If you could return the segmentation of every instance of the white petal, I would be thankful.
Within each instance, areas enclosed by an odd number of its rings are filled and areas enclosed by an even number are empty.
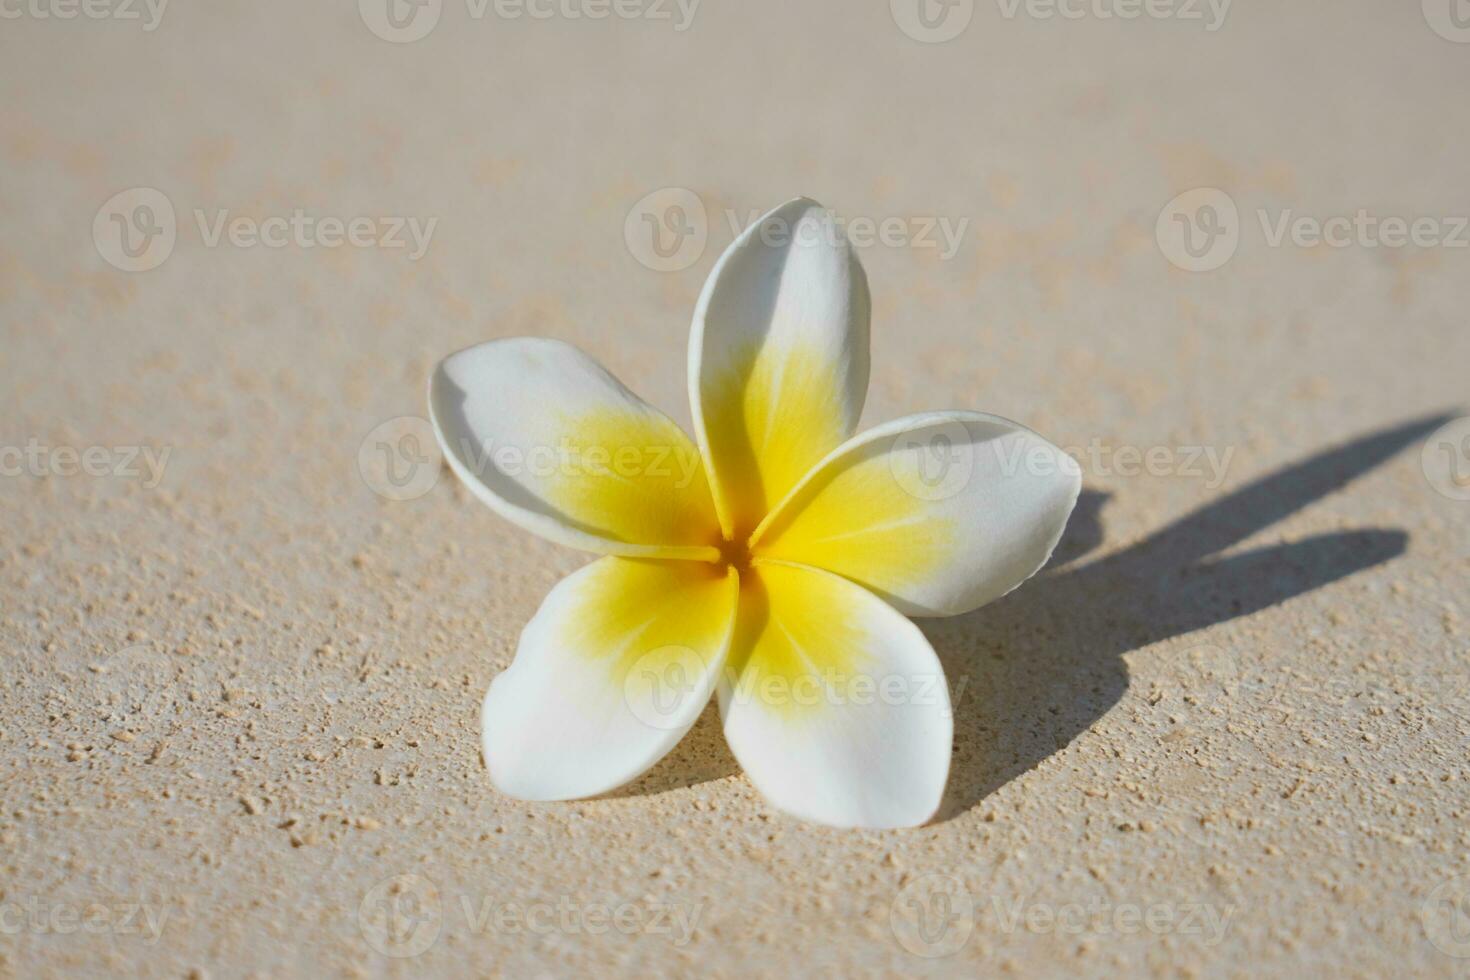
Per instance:
[[[739,577],[710,563],[609,558],[595,561],[557,584],[523,632],[513,664],[492,681],[482,711],[484,759],[493,784],[505,794],[525,800],[554,800],[586,797],[609,791],[640,775],[666,754],[691,727],[708,701],[729,647]]]
[[[957,411],[909,416],[860,434],[826,458],[779,507],[757,534],[756,554],[822,567],[862,584],[910,615],[952,615],[975,609],[1007,593],[1042,567],[1058,542],[1080,491],[1080,468],[1072,458],[1024,426],[995,416]]]
[[[742,578],[739,614],[728,667],[721,680],[720,699],[725,734],[732,751],[760,792],[779,808],[807,820],[840,827],[888,828],[920,825],[938,808],[947,778],[951,750],[952,720],[943,669],[927,640],[914,624],[866,590],[827,572],[793,565],[758,563]]]
[[[676,424],[633,394],[591,358],[570,344],[546,339],[516,338],[486,343],[452,355],[441,363],[430,381],[430,409],[436,433],[452,469],[477,496],[510,521],[556,542],[601,553],[642,556],[714,558],[718,530],[703,464],[693,443]]]
[[[697,438],[711,469],[717,508],[726,536],[743,540],[765,514],[817,461],[853,433],[866,394],[869,370],[869,297],[865,273],[834,216],[811,200],[797,199],[775,209],[747,228],[717,261],[699,299],[692,324],[689,357],[690,391]]]

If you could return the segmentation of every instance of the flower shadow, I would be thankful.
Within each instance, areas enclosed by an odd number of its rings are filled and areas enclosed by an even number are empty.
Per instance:
[[[1036,767],[1092,726],[1120,701],[1129,685],[1124,653],[1276,605],[1403,554],[1408,538],[1402,530],[1376,528],[1326,534],[1219,558],[1228,548],[1336,490],[1435,430],[1452,416],[1419,419],[1366,435],[1258,480],[1190,514],[1125,549],[1089,563],[1073,564],[1103,543],[1101,512],[1108,495],[1085,491],[1051,564],[1031,583],[987,607],[954,619],[920,621],[945,666],[955,698],[955,749],[950,779],[936,822],[962,815],[1009,781]]]
[[[1110,495],[1085,489],[1050,564],[1036,579],[986,608],[955,618],[918,620],[942,660],[953,693],[955,749],[948,786],[935,822],[948,821],[969,811],[1002,786],[1043,762],[1092,726],[1121,700],[1129,684],[1122,654],[1273,606],[1402,555],[1409,537],[1402,530],[1374,528],[1326,534],[1218,558],[1228,548],[1346,485],[1452,418],[1443,414],[1371,433],[1258,480],[1186,516],[1124,550],[1090,562],[1081,561],[1105,543],[1102,513]],[[688,735],[650,771],[604,798],[653,795],[735,775],[741,770],[723,739],[717,706],[712,701]]]
[[[712,698],[695,724],[667,755],[637,779],[602,796],[607,799],[654,795],[736,775],[741,771],[724,738],[716,699]]]

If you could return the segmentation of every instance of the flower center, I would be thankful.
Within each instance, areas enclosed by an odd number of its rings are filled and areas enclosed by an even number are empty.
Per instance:
[[[739,571],[743,572],[748,569],[751,557],[747,538],[743,538],[736,540],[722,540],[718,545],[723,563],[734,567]]]

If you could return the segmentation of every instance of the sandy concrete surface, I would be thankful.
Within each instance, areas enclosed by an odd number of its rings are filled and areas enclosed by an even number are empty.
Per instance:
[[[1470,791],[1466,585],[1470,504],[1446,477],[1470,473],[1470,428],[1432,432],[1470,411],[1466,162],[1469,54],[1447,4],[1334,2],[1195,4],[1137,6],[982,2],[916,10],[882,3],[705,0],[687,21],[673,2],[565,3],[543,18],[451,0],[391,20],[370,1],[168,3],[6,0],[0,30],[0,516],[0,974],[9,976],[850,975],[1464,976],[1470,969]],[[974,407],[1021,420],[1082,455],[1087,490],[1050,569],[990,609],[924,626],[946,666],[957,706],[951,787],[936,822],[907,832],[841,832],[799,824],[766,805],[727,753],[713,713],[650,775],[609,799],[529,806],[496,795],[479,762],[477,706],[548,588],[587,559],[519,532],[464,493],[421,439],[426,373],[443,354],[481,340],[529,333],[574,341],[683,423],[688,319],[706,271],[746,217],[799,193],[819,198],[873,238],[860,251],[873,287],[873,384],[864,424],[927,408]],[[1423,217],[1417,241],[1384,240]]]

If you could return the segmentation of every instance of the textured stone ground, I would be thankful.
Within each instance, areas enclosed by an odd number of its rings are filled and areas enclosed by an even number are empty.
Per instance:
[[[382,41],[351,3],[171,3],[160,20],[39,18],[37,2],[0,26],[0,399],[0,602],[0,975],[858,974],[1465,975],[1470,929],[1453,904],[1470,898],[1466,583],[1470,505],[1432,486],[1452,442],[1422,446],[1441,423],[1470,411],[1470,249],[1270,244],[1280,216],[1464,216],[1470,46],[1439,36],[1417,3],[1237,4],[1214,32],[1201,20],[1043,19],[980,2],[963,33],[941,45],[909,38],[885,3],[706,2],[683,32],[673,19],[475,18],[456,0],[422,41]],[[713,715],[637,786],[595,802],[528,806],[496,796],[478,761],[477,706],[545,592],[586,559],[514,531],[443,475],[421,496],[387,499],[375,427],[423,411],[426,372],[443,353],[488,338],[534,333],[577,342],[682,421],[687,320],[703,277],[739,219],[803,192],[852,217],[968,222],[952,256],[914,243],[863,248],[874,295],[873,387],[865,423],[927,408],[976,407],[1025,421],[1063,446],[1101,447],[1061,552],[1047,572],[990,609],[927,624],[957,700],[954,767],[945,808],[931,827],[855,834],[804,826],[767,807],[726,752]],[[218,211],[234,216],[438,217],[428,250],[209,244]],[[1181,272],[1156,242],[1156,218],[1173,196],[1200,186],[1224,190],[1240,210],[1238,250],[1213,272]],[[645,194],[688,187],[707,210],[708,244],[685,269],[653,271],[624,240],[629,211]],[[130,274],[107,262],[105,201],[135,186],[157,189],[177,211],[177,242],[159,267]],[[128,446],[169,453],[155,479]],[[1190,446],[1229,456],[1218,481]],[[1135,474],[1124,447],[1163,463]],[[97,475],[69,474],[89,446]]]

